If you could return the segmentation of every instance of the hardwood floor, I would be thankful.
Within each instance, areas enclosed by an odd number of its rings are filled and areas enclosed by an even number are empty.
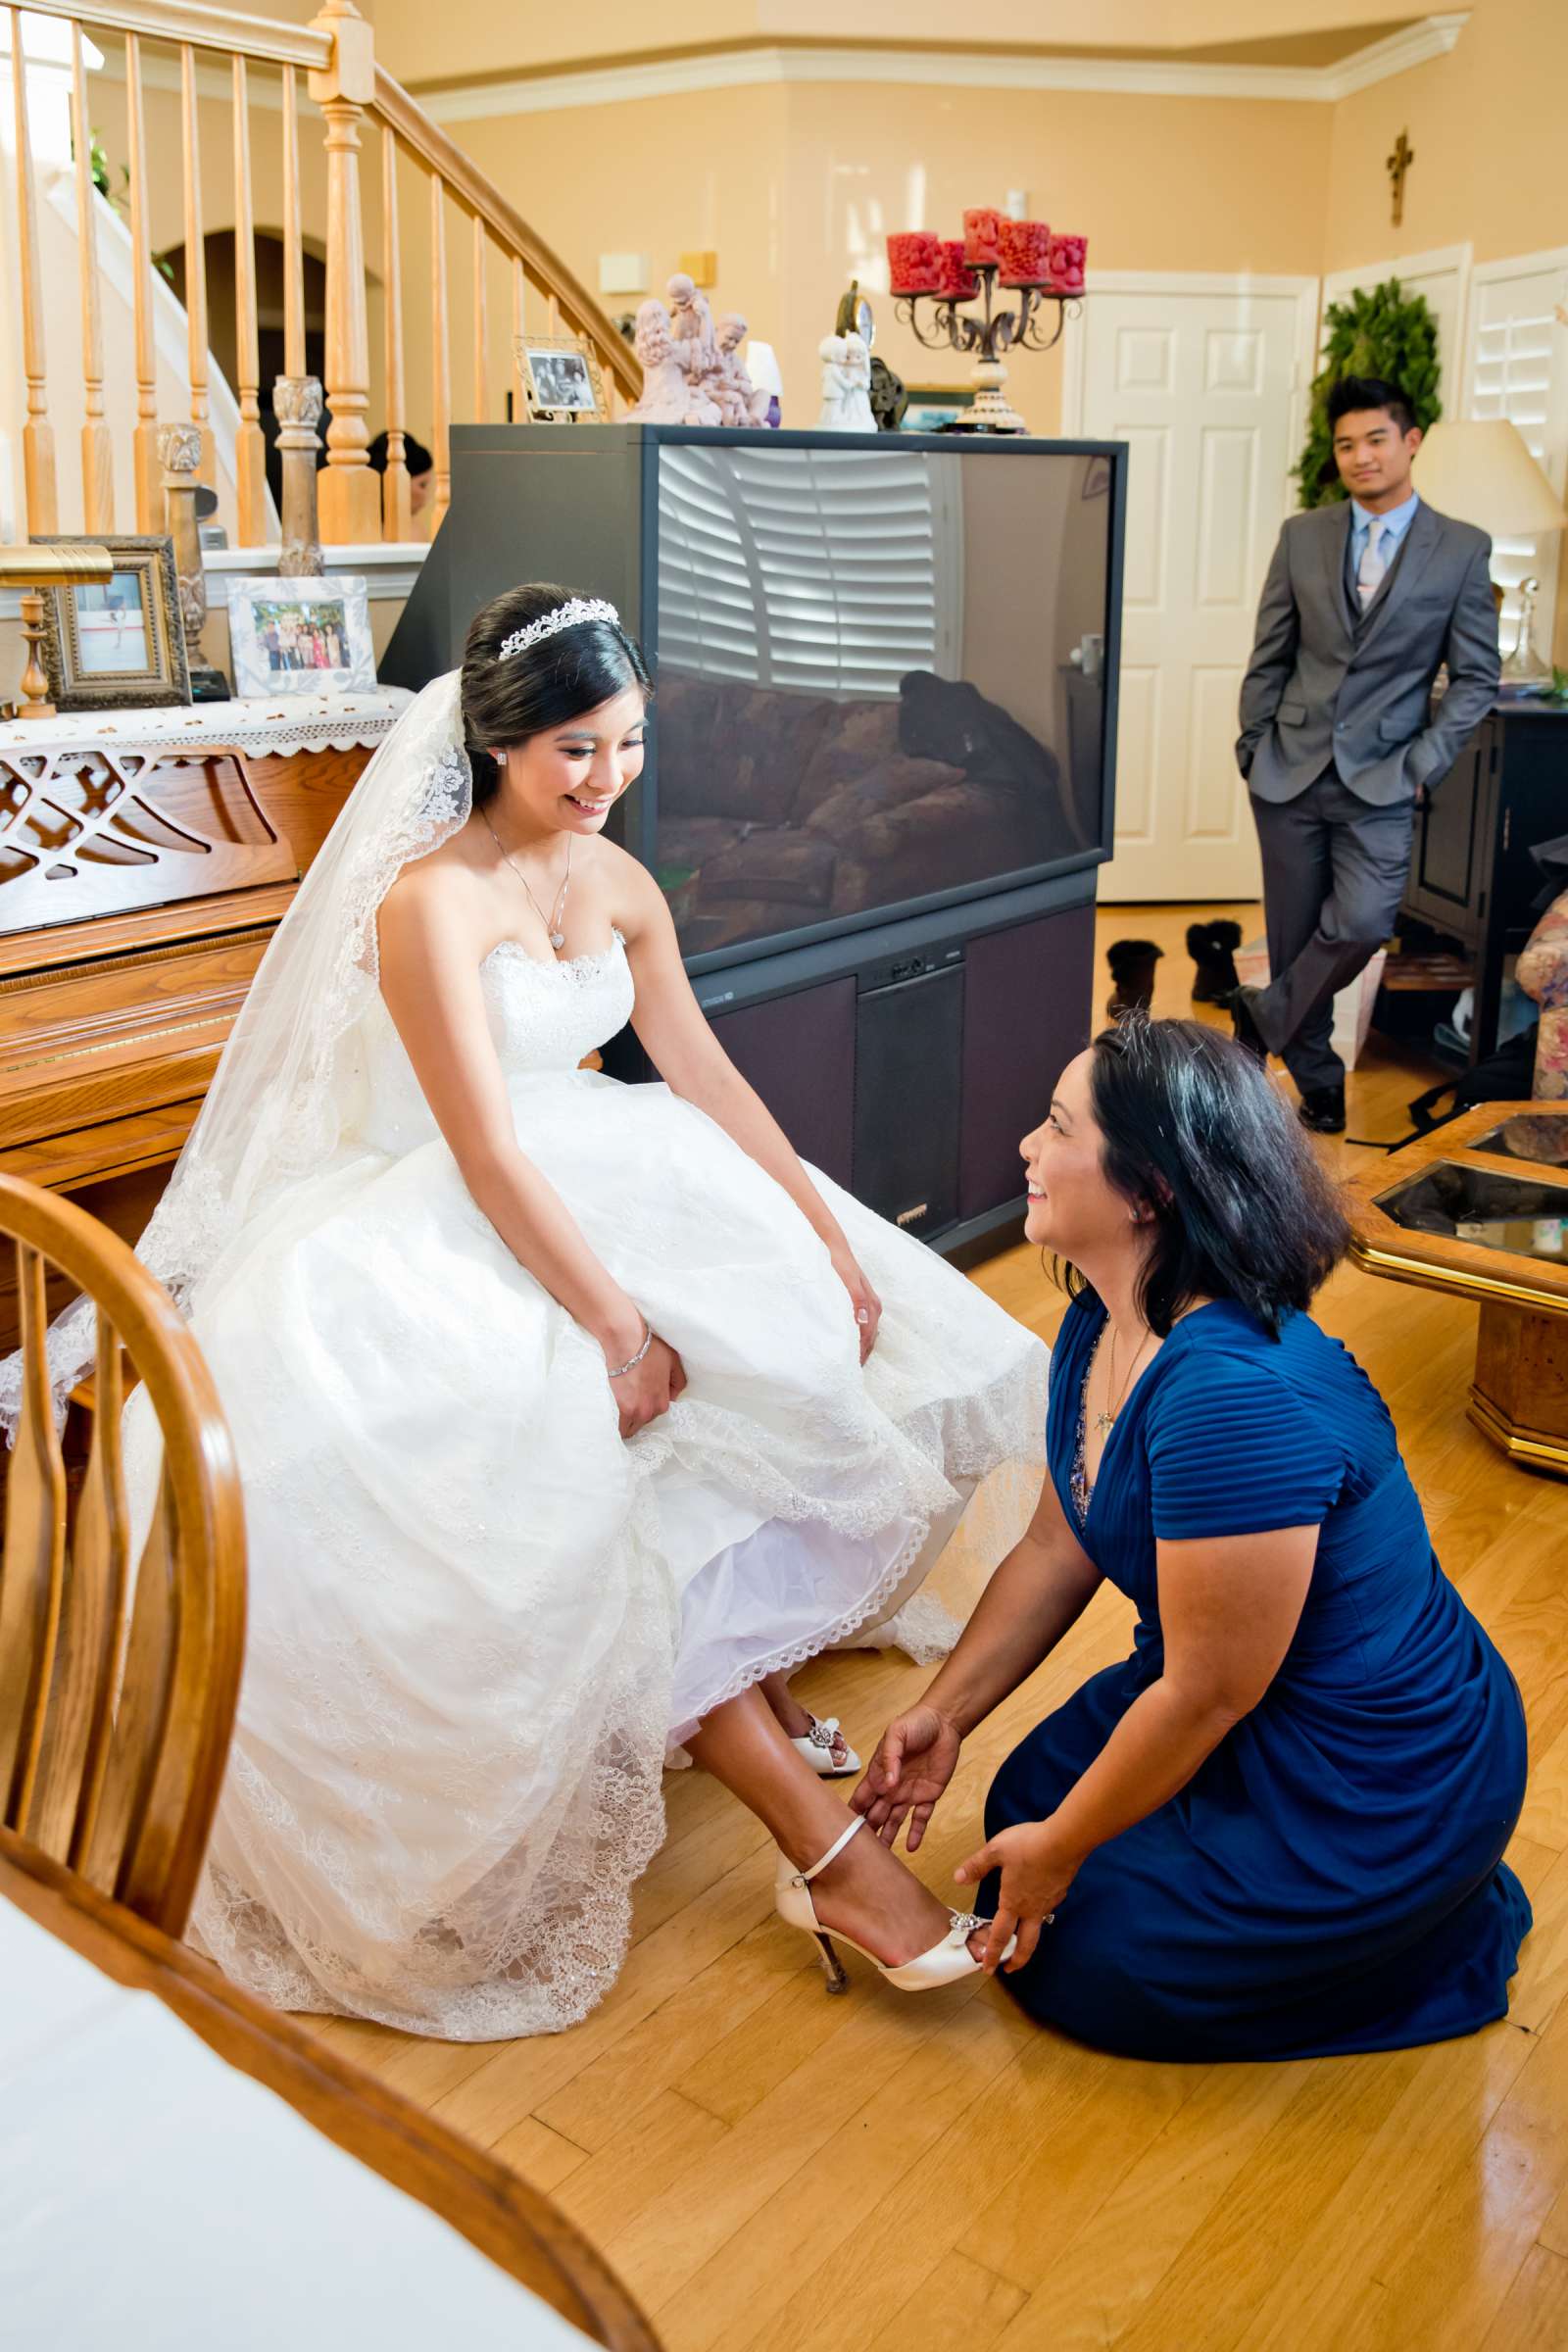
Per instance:
[[[634,1947],[614,1991],[581,2028],[553,2038],[478,2047],[432,2043],[343,2021],[318,2031],[548,2189],[612,2261],[674,2352],[793,2352],[811,2339],[845,2352],[1068,2352],[1112,2346],[1126,2352],[1543,2352],[1568,2340],[1568,1492],[1507,1465],[1463,1415],[1476,1328],[1473,1308],[1345,1269],[1320,1301],[1321,1320],[1352,1348],[1390,1402],[1445,1565],[1509,1658],[1530,1711],[1534,1782],[1512,1856],[1537,1907],[1508,2020],[1470,2039],[1421,2050],[1279,2066],[1152,2066],[1101,2056],[1025,2025],[994,1986],[901,2001],[857,1968],[849,1999],[824,1999],[817,1964],[770,1913],[771,1850],[752,1820],[699,1773],[670,1776],[668,1839],[638,1892]],[[1087,1674],[1125,1650],[1130,1611],[1103,1592],[1048,1666],[973,1739],[920,1858],[923,1876],[940,1890],[974,1840],[984,1786],[1003,1753]],[[860,1751],[927,1678],[897,1655],[859,1653],[818,1661],[797,1686],[815,1709],[840,1713]],[[1392,1138],[1405,1132],[1404,1104],[1434,1074],[1375,1042],[1350,1086],[1351,1133]],[[1187,1012],[1186,910],[1142,908],[1102,913],[1100,941],[1136,933],[1165,944],[1155,1010]],[[997,1257],[975,1279],[1047,1337],[1063,1309],[1030,1251]]]

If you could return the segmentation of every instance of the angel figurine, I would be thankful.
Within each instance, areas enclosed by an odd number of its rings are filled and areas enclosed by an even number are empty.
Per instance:
[[[724,422],[719,407],[702,388],[690,380],[678,356],[670,316],[662,302],[652,297],[641,304],[637,312],[634,349],[643,368],[642,396],[628,415],[631,420],[711,426]]]
[[[878,429],[869,402],[870,364],[868,347],[858,332],[825,337],[818,348],[822,364],[822,406],[817,422],[819,429],[855,432],[874,432]]]

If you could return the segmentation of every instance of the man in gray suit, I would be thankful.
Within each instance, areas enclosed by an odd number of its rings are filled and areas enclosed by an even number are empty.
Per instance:
[[[1261,1057],[1279,1052],[1298,1086],[1303,1123],[1322,1133],[1345,1128],[1345,1070],[1330,1042],[1333,996],[1360,972],[1393,929],[1410,864],[1414,808],[1427,785],[1445,773],[1497,693],[1499,659],[1487,534],[1423,505],[1411,483],[1411,465],[1422,436],[1400,392],[1383,379],[1348,377],[1337,384],[1329,403],[1335,462],[1349,498],[1293,515],[1284,524],[1260,600],[1254,647],[1241,692],[1238,761],[1250,793],[1262,857],[1271,982],[1263,990],[1238,989],[1230,1004],[1237,1038]],[[1432,681],[1446,662],[1447,690],[1432,710]]]

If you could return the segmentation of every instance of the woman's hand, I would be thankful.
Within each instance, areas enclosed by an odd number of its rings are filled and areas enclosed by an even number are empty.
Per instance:
[[[1017,1948],[1005,1964],[1006,1974],[1020,1970],[1034,1954],[1043,1928],[1048,1926],[1076,1875],[1080,1863],[1065,1856],[1051,1821],[1020,1824],[997,1834],[955,1872],[958,1885],[975,1885],[994,1869],[1002,1871],[999,1903],[982,1957],[985,1973],[995,1975],[1009,1936],[1016,1933]]]
[[[680,1357],[667,1344],[654,1335],[646,1356],[635,1367],[611,1380],[611,1386],[619,1413],[620,1435],[623,1441],[664,1414],[688,1385]]]
[[[907,1819],[906,1850],[911,1853],[920,1846],[933,1807],[947,1788],[958,1760],[961,1735],[956,1725],[932,1705],[920,1704],[889,1724],[866,1770],[850,1800],[852,1807],[864,1816],[885,1844],[894,1845],[900,1826]]]
[[[845,1242],[841,1242],[830,1250],[831,1261],[853,1303],[858,1332],[861,1365],[865,1363],[875,1345],[882,1314],[882,1303]]]

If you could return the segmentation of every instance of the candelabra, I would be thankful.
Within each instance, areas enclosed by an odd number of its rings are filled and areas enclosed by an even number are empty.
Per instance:
[[[1049,351],[1060,338],[1066,318],[1081,310],[1081,295],[1041,283],[1005,289],[1016,296],[1016,307],[995,308],[999,265],[979,262],[967,265],[969,274],[979,280],[980,316],[968,313],[960,306],[976,296],[918,291],[895,296],[895,315],[926,349],[948,348],[976,356],[972,376],[976,395],[971,409],[948,430],[1015,434],[1026,433],[1027,424],[1008,404],[1004,389],[1008,373],[1002,355],[1010,349]],[[919,305],[933,306],[929,326],[921,323]]]

